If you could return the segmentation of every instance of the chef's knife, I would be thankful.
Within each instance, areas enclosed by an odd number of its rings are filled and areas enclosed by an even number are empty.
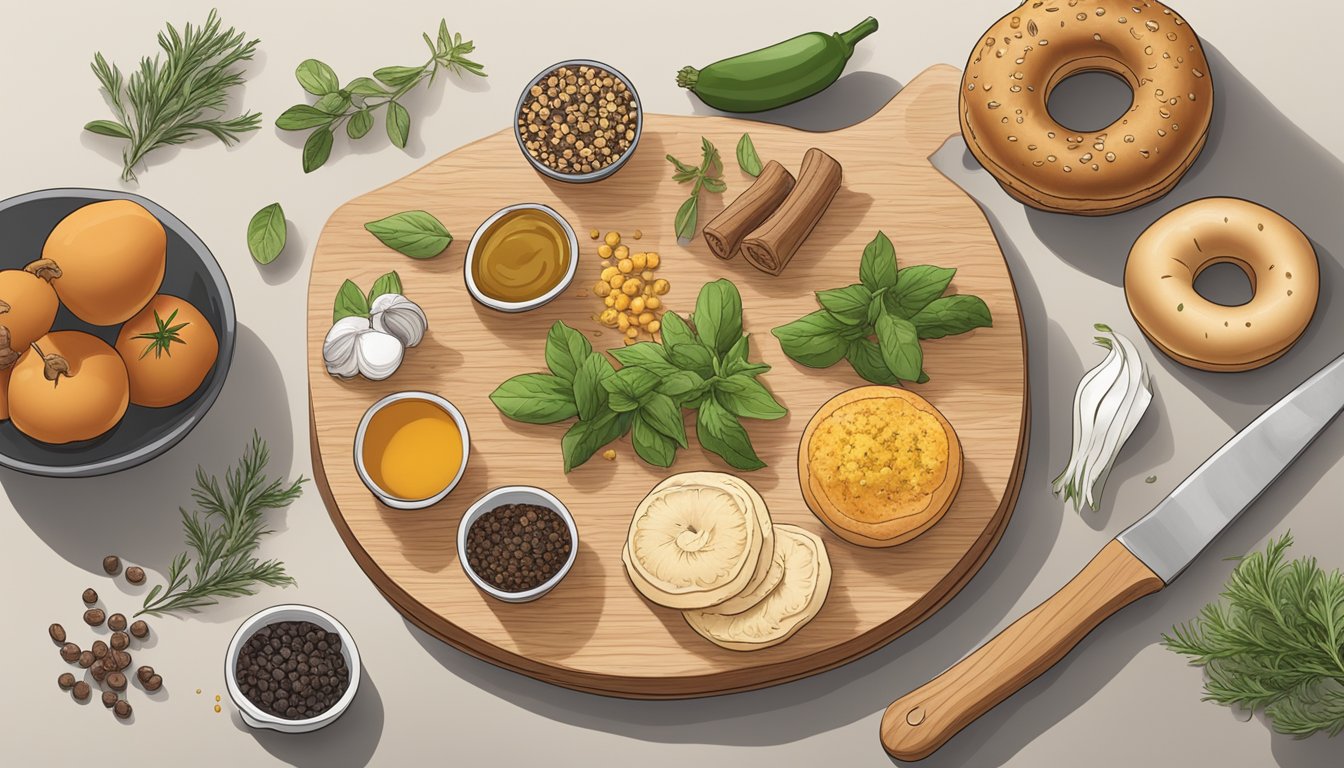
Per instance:
[[[958,732],[1061,660],[1097,625],[1124,606],[1169,584],[1308,447],[1320,432],[1344,409],[1344,359],[1341,355],[1296,388],[1223,445],[1150,512],[1108,543],[1079,574],[1051,597],[929,683],[890,704],[881,721],[880,736],[887,753],[900,760],[919,760],[931,754]]]

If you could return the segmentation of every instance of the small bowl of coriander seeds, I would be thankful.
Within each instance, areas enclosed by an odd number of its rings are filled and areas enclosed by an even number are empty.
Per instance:
[[[469,507],[459,525],[457,544],[459,562],[470,581],[489,596],[505,602],[520,603],[538,599],[556,587],[571,570],[577,556],[578,531],[571,513],[559,499],[543,489],[527,486],[505,486],[490,491]]]
[[[546,68],[528,83],[519,99],[514,127],[516,137],[523,154],[537,171],[550,178],[566,182],[583,183],[604,179],[619,170],[634,152],[642,131],[642,110],[638,96],[630,80],[611,66],[595,61],[576,58]]]

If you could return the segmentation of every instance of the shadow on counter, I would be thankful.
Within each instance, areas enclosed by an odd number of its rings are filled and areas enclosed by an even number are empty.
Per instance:
[[[232,721],[238,729],[249,734],[271,755],[287,764],[301,768],[361,768],[368,765],[381,739],[385,717],[384,708],[380,695],[367,668],[363,668],[359,689],[348,710],[333,723],[317,731],[305,734],[283,733],[266,729],[254,729],[245,724],[236,710],[232,713]]]

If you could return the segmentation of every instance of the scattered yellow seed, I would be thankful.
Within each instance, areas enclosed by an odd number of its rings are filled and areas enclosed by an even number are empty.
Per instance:
[[[632,297],[640,293],[643,285],[640,279],[632,277],[625,280],[621,287],[622,292],[627,295]]]
[[[648,304],[644,296],[637,296],[631,300],[630,307],[630,311],[638,314],[643,312]]]
[[[619,310],[624,310],[629,307],[630,297],[624,293],[614,294],[614,307]]]
[[[620,273],[618,268],[613,266],[606,266],[600,274],[601,280],[605,282],[610,281],[612,277],[613,277]]]
[[[628,246],[624,245],[615,246],[613,253],[615,258],[623,260],[629,257],[630,253]]]
[[[625,276],[618,273],[612,276],[607,280],[613,290],[621,289],[626,280]]]
[[[616,247],[621,242],[621,235],[617,232],[611,231],[606,234],[604,241],[606,245],[612,248]]]
[[[661,307],[661,300],[656,296],[649,296],[644,299],[644,305],[647,309],[656,310]]]
[[[636,229],[633,233],[633,237],[636,241],[642,238],[642,230]]]
[[[609,294],[604,298],[604,302],[607,307],[614,307],[615,305],[616,299],[624,295],[625,294]]]
[[[633,339],[637,338],[639,333],[639,329],[635,327],[629,327],[626,331],[626,335],[628,339]]]
[[[648,324],[647,329],[650,334],[654,334],[658,333],[661,327],[661,324],[659,320],[653,320]]]
[[[655,277],[654,271],[646,269],[641,272],[641,278],[646,281],[652,281]]]
[[[612,307],[604,310],[599,317],[599,321],[605,326],[612,327],[617,324],[618,311]]]
[[[592,229],[590,232],[590,238],[594,240],[600,239],[601,235],[600,231],[596,229]]]
[[[630,320],[628,315],[624,313],[619,313],[617,316],[617,328],[623,332],[628,330],[630,326]]]
[[[668,281],[664,279],[657,279],[653,285],[654,293],[658,295],[664,295],[670,291],[670,285]]]
[[[622,258],[617,263],[617,269],[623,274],[630,274],[634,268],[632,260],[628,258]]]
[[[604,268],[610,267],[611,263],[610,259],[603,259],[601,262],[601,266]]]
[[[613,253],[611,246],[603,244],[598,246],[598,253],[601,258],[606,259],[610,259]]]
[[[630,258],[633,266],[633,269],[641,271],[645,270],[647,262],[647,254],[641,252],[632,254]]]
[[[603,458],[609,461],[614,461],[617,455],[615,449],[608,449],[601,454]]]
[[[202,689],[198,688],[195,691],[197,695],[200,695],[202,693]]]
[[[648,252],[646,255],[646,261],[648,269],[656,269],[660,264],[660,257],[658,253],[654,252]]]
[[[638,319],[639,325],[646,327],[653,322],[655,318],[652,312],[644,312],[639,314]]]
[[[217,694],[215,697],[215,701],[217,702],[221,701],[221,696]]]
[[[611,288],[609,283],[602,281],[598,281],[594,286],[594,294],[600,297],[604,297],[610,294]]]
[[[217,704],[213,706],[216,713],[220,713],[222,710],[221,705]]]

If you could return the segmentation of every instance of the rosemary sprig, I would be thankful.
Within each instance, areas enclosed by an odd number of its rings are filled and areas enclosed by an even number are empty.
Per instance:
[[[186,541],[189,550],[176,556],[170,565],[166,585],[157,585],[147,594],[142,609],[135,614],[162,615],[216,604],[219,598],[256,594],[258,585],[289,586],[295,583],[279,560],[258,560],[255,553],[262,537],[273,532],[266,526],[265,511],[286,507],[301,495],[302,476],[287,486],[281,479],[269,480],[263,473],[270,456],[265,442],[256,433],[237,465],[226,472],[223,490],[217,479],[198,467],[195,489],[191,492],[198,508],[191,512],[181,509]]]
[[[155,331],[138,334],[133,338],[146,340],[150,342],[145,347],[139,359],[143,359],[153,350],[156,359],[166,352],[171,358],[171,343],[186,343],[180,336],[180,331],[189,325],[189,321],[172,326],[173,321],[176,317],[178,310],[174,309],[166,321],[161,318],[156,309],[153,314],[156,327]]]
[[[1326,573],[1312,557],[1285,562],[1284,554],[1293,541],[1289,533],[1270,542],[1266,551],[1254,553],[1240,560],[1224,588],[1221,601],[1206,605],[1194,621],[1174,628],[1172,634],[1162,636],[1165,647],[1190,658],[1191,663],[1206,668],[1205,700],[1252,709],[1263,708],[1278,732],[1304,737],[1321,730],[1333,736],[1344,730],[1344,577],[1338,570]]]
[[[358,77],[342,87],[333,69],[317,59],[306,59],[296,68],[296,78],[303,89],[318,98],[314,104],[298,104],[286,110],[275,122],[280,130],[299,131],[313,129],[303,147],[302,164],[306,174],[326,164],[333,146],[336,129],[343,125],[349,138],[355,140],[362,138],[372,130],[374,112],[386,106],[385,129],[392,143],[404,150],[409,139],[410,115],[399,100],[427,78],[432,83],[441,68],[459,75],[487,76],[482,65],[466,57],[476,49],[472,40],[463,41],[461,34],[450,34],[445,20],[441,20],[436,39],[427,34],[422,36],[431,53],[429,60],[421,66],[392,66],[375,70],[372,77]]]
[[[110,65],[101,53],[96,53],[92,67],[116,120],[94,120],[85,125],[86,131],[127,141],[123,154],[123,181],[136,181],[134,169],[148,153],[160,147],[181,144],[208,133],[229,146],[236,142],[241,134],[258,129],[262,115],[253,111],[225,120],[230,90],[244,82],[239,63],[251,60],[259,40],[244,41],[245,35],[230,28],[222,32],[217,12],[212,10],[203,26],[185,25],[181,34],[171,23],[157,37],[164,56],[143,57],[127,79],[116,65]]]

